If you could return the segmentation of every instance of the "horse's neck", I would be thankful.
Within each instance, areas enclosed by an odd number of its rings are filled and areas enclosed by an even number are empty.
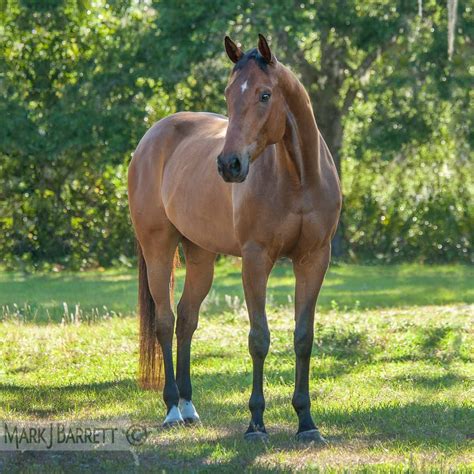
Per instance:
[[[287,103],[287,121],[285,134],[281,143],[285,151],[284,162],[289,159],[292,164],[284,163],[284,167],[289,165],[293,168],[297,174],[302,187],[312,187],[318,184],[321,172],[320,167],[320,154],[319,131],[317,127],[309,98],[303,87],[290,71],[285,70],[284,86]]]

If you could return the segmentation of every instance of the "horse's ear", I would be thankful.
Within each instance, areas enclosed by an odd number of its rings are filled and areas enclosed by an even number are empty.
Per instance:
[[[264,59],[267,63],[273,62],[272,61],[272,54],[270,48],[266,39],[262,34],[259,34],[258,50],[260,54]]]
[[[244,53],[243,52],[240,48],[240,47],[231,40],[229,36],[225,36],[225,42],[224,40],[226,52],[228,56],[233,63],[237,63]]]

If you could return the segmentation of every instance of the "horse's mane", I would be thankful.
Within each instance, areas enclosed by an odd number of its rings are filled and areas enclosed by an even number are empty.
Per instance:
[[[262,71],[267,72],[268,68],[268,64],[261,54],[259,52],[257,48],[254,48],[245,53],[238,61],[233,68],[233,72],[243,69],[250,60],[254,60],[258,66]]]

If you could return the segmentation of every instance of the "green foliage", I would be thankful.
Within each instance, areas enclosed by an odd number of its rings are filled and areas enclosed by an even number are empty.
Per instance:
[[[317,322],[315,326],[315,339],[314,343],[316,348],[317,355],[327,355],[345,360],[352,359],[360,359],[369,360],[371,349],[366,332],[350,325],[338,326],[328,326]]]
[[[472,193],[474,189],[473,174],[474,169],[467,156],[457,155],[460,145],[446,136],[440,140],[443,144],[436,141],[419,145],[416,150],[411,146],[402,147],[398,156],[392,161],[381,160],[379,155],[371,151],[363,152],[363,159],[359,161],[352,159],[346,161],[346,194],[344,210],[344,217],[350,250],[354,257],[389,261],[412,260],[432,262],[462,261],[469,262],[472,258],[471,238],[474,233],[474,226]]]
[[[258,31],[267,34],[279,59],[293,68],[309,90],[319,125],[341,169],[345,202],[342,227],[348,256],[357,259],[440,261],[471,261],[470,239],[473,234],[472,171],[469,161],[473,137],[470,78],[473,57],[469,39],[473,23],[473,10],[466,1],[460,0],[455,53],[451,62],[446,59],[447,12],[445,2],[423,0],[423,16],[419,17],[416,2],[399,1],[275,2],[176,1],[86,0],[6,0],[0,3],[0,181],[0,258],[8,267],[25,269],[53,264],[76,268],[111,264],[134,254],[126,197],[126,165],[143,132],[155,121],[178,110],[205,110],[226,113],[223,92],[230,65],[223,51],[222,38],[227,32],[247,48],[255,46]]]
[[[112,316],[129,316],[137,311],[137,272],[135,268],[121,268],[80,271],[49,272],[30,274],[19,272],[0,272],[0,320],[16,320],[34,323],[69,321],[94,321]],[[465,306],[467,312],[474,303],[474,267],[463,265],[423,265],[419,264],[387,265],[368,265],[341,264],[330,266],[318,299],[318,315],[334,312],[363,312],[376,308],[392,309],[404,306],[449,305]],[[225,313],[229,318],[229,322],[233,322],[235,314],[246,314],[241,274],[241,268],[229,259],[221,259],[216,265],[213,286],[201,309],[201,313],[212,318]],[[365,336],[371,333],[360,326],[353,326],[346,321],[322,326],[318,316],[316,323],[315,345],[320,354],[342,358],[370,353],[371,341]],[[273,270],[269,280],[267,295],[267,305],[269,313],[293,309],[295,279],[291,264],[279,263]],[[176,304],[183,289],[185,268],[179,268],[176,273]]]
[[[146,17],[136,9],[99,4],[92,11],[75,2],[61,1],[47,3],[35,2],[17,3],[12,1],[3,13],[0,34],[3,58],[0,115],[2,119],[0,130],[0,175],[5,183],[0,192],[0,229],[4,237],[0,251],[5,263],[16,268],[47,261],[76,268],[92,264],[109,265],[122,254],[129,255],[133,252],[132,236],[127,219],[128,213],[126,195],[126,159],[146,129],[145,117],[146,97],[152,95],[155,88],[154,82],[141,82],[139,56],[139,36],[147,24]]]

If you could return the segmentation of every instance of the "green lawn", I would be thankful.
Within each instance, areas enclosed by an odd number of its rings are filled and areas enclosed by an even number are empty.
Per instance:
[[[474,267],[458,265],[432,266],[413,265],[388,266],[344,265],[331,265],[318,302],[318,309],[323,312],[333,309],[365,309],[430,305],[441,305],[457,303],[474,303]],[[113,314],[130,315],[135,312],[137,297],[136,270],[121,269],[101,272],[57,273],[34,275],[0,272],[0,308],[4,314],[14,314],[30,321],[61,321],[65,312],[63,303],[67,303],[67,313],[74,313],[79,303],[79,312],[88,318]],[[222,260],[217,264],[213,287],[203,309],[209,315],[218,314],[239,305],[243,300],[240,267],[240,261],[236,260],[232,262]],[[272,273],[269,284],[268,298],[270,307],[288,306],[292,304],[294,289],[294,279],[291,266],[287,264],[278,264]],[[179,269],[177,291],[182,289],[184,269]]]
[[[249,418],[247,407],[251,381],[251,365],[247,350],[248,323],[242,301],[238,263],[220,262],[217,269],[214,290],[207,302],[193,346],[194,401],[204,423],[201,427],[162,431],[159,426],[165,414],[160,394],[138,390],[135,380],[137,365],[137,322],[132,316],[136,294],[135,272],[119,270],[96,273],[25,276],[0,273],[0,306],[4,306],[4,320],[0,325],[0,420],[58,420],[129,419],[146,425],[151,433],[135,458],[129,453],[0,453],[0,471],[68,471],[117,472],[169,470],[230,472],[299,470],[333,472],[471,472],[474,468],[474,355],[473,268],[458,266],[333,266],[325,283],[317,318],[311,377],[312,414],[330,446],[323,448],[296,443],[293,436],[297,425],[291,403],[294,363],[292,344],[293,315],[291,310],[292,280],[291,267],[278,265],[271,280],[269,322],[273,341],[265,367],[266,419],[270,442],[250,444],[241,439]],[[82,321],[57,325],[64,313],[63,301],[71,312],[78,303]]]

